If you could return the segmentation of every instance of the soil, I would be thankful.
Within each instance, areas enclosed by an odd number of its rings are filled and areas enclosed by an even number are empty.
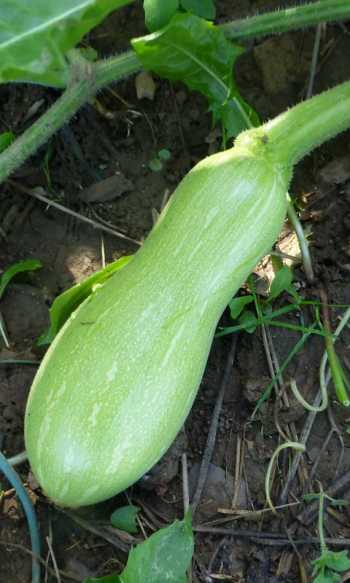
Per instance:
[[[155,78],[155,99],[137,99],[134,78],[101,92],[96,101],[87,105],[0,188],[0,273],[19,259],[39,258],[44,267],[11,283],[0,305],[11,346],[0,345],[0,358],[40,360],[44,351],[36,346],[36,340],[47,326],[49,305],[59,293],[102,267],[103,253],[107,262],[136,251],[137,243],[98,230],[27,195],[29,189],[38,188],[49,197],[90,218],[105,221],[131,239],[141,242],[151,228],[155,217],[182,177],[197,161],[220,148],[220,130],[213,130],[205,99],[180,85]],[[292,504],[278,514],[254,512],[266,507],[264,484],[267,466],[276,447],[288,436],[294,441],[299,439],[309,415],[287,389],[292,377],[310,403],[319,389],[319,367],[324,348],[322,337],[311,335],[283,372],[283,396],[271,396],[251,418],[257,401],[272,380],[260,327],[252,334],[240,333],[218,424],[218,431],[208,478],[194,521],[197,531],[192,581],[207,583],[221,580],[245,583],[311,581],[312,561],[320,552],[312,537],[317,537],[317,516],[303,500],[303,495],[322,488],[330,493],[343,475],[343,487],[334,494],[350,502],[350,438],[347,430],[350,412],[337,401],[332,388],[329,410],[316,416],[308,441],[306,453],[286,497],[281,498],[293,455],[287,452],[279,458],[271,493],[274,504]],[[139,504],[146,534],[182,515],[183,491],[181,456],[186,452],[191,493],[195,490],[199,467],[205,451],[209,427],[233,337],[216,338],[196,402],[180,436],[163,460],[128,492],[94,508],[84,509],[72,516],[59,511],[45,498],[26,464],[18,468],[39,516],[46,565],[53,566],[46,540],[48,536],[59,568],[70,576],[61,575],[62,582],[121,571],[132,537],[111,534],[108,522],[111,511],[129,501]],[[314,152],[297,167],[291,190],[301,211],[302,224],[309,237],[315,280],[310,284],[299,260],[294,263],[294,284],[305,299],[319,301],[322,289],[328,303],[344,307],[328,309],[333,330],[350,298],[350,135],[348,131]],[[306,30],[251,42],[237,64],[236,76],[243,95],[265,120],[306,97],[315,30]],[[30,545],[25,518],[13,491],[3,478],[0,517],[0,583],[29,583],[31,570]],[[23,450],[23,413],[36,366],[0,366],[0,448],[10,457]],[[0,87],[0,131],[10,130],[19,135],[58,97],[55,91],[33,86],[9,85]],[[314,93],[350,78],[350,26],[330,24],[323,30]],[[89,35],[88,42],[104,56],[127,48],[129,38],[144,33],[140,5],[124,8]],[[235,2],[220,0],[216,2],[219,22],[250,14],[261,8],[276,8],[275,2],[241,0]],[[325,525],[327,536],[344,539],[342,549],[350,545],[349,511],[346,506],[326,512]],[[278,363],[282,364],[300,338],[300,331],[270,327],[269,332]],[[272,272],[270,257],[257,266],[255,282],[262,301]],[[287,223],[276,248],[290,255],[299,255],[295,236]],[[350,329],[346,328],[337,343],[337,353],[345,369],[350,369]],[[316,310],[311,306],[283,318],[289,324],[312,326]],[[172,153],[160,172],[151,171],[150,162],[163,147]],[[273,303],[276,310],[289,304],[292,298],[285,293]],[[115,198],[108,200],[111,190],[100,182],[113,176]],[[294,547],[284,541],[288,537],[305,542]],[[45,581],[59,580],[47,568]],[[233,323],[226,312],[220,325]]]

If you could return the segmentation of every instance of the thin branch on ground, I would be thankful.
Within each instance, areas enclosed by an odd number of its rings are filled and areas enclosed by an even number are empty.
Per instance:
[[[192,514],[194,515],[201,498],[208,474],[209,466],[213,453],[221,410],[226,389],[229,383],[236,351],[237,341],[238,336],[234,334],[232,341],[230,351],[226,363],[222,381],[213,412],[208,435],[206,446],[201,465],[196,489],[191,504]]]
[[[95,229],[101,230],[106,232],[114,236],[128,241],[139,246],[141,245],[141,242],[130,237],[120,232],[110,228],[100,223],[77,212],[72,210],[65,206],[52,200],[48,196],[41,194],[34,189],[27,188],[16,182],[12,180],[7,181],[17,189],[24,193],[29,195],[46,204],[55,208],[60,211],[72,216],[80,221],[87,223]]]
[[[234,494],[231,505],[233,510],[236,507],[239,497],[241,489],[242,476],[243,472],[244,448],[244,438],[242,439],[241,433],[237,433],[236,447],[235,466],[233,492],[234,490]]]
[[[182,460],[182,480],[183,496],[183,500],[184,514],[186,514],[189,508],[190,503],[189,490],[188,471],[187,456],[185,452],[184,454],[183,452],[181,462]]]
[[[229,539],[228,537],[224,537],[219,543],[216,547],[209,562],[207,570],[207,576],[206,583],[212,583],[211,573],[213,570],[214,564],[217,557],[219,553],[224,546],[224,545],[228,543]]]
[[[0,334],[2,337],[6,348],[10,348],[10,343],[7,334],[5,323],[2,315],[0,311]]]
[[[205,533],[209,534],[229,536],[237,538],[247,538],[256,543],[268,546],[291,546],[291,542],[289,538],[285,537],[284,533],[267,532],[259,531],[253,531],[242,529],[215,527],[198,526],[200,525],[194,527],[194,531],[198,533]],[[340,538],[326,537],[325,542],[330,546],[350,548],[350,539]],[[293,545],[314,545],[319,546],[319,537],[305,537],[307,538],[293,539]]]
[[[88,203],[88,207],[90,211],[95,217],[96,218],[98,223],[103,225],[111,229],[112,229],[112,231],[120,233],[126,236],[129,236],[121,230],[117,226],[101,217],[94,208],[92,204]],[[142,242],[135,239],[133,241],[136,245],[141,246]]]
[[[118,538],[116,534],[118,529],[114,529],[114,536],[108,532],[106,528],[99,527],[80,517],[71,512],[58,508],[56,509],[61,512],[67,516],[81,527],[86,530],[97,536],[102,538],[110,544],[124,553],[128,553],[130,549],[131,545],[131,540],[137,540],[129,534],[130,542],[128,543],[123,541]]]
[[[48,537],[47,535],[46,540],[51,558],[55,575],[58,583],[62,583],[61,580],[60,574],[57,563],[56,559],[51,542],[49,535]]]

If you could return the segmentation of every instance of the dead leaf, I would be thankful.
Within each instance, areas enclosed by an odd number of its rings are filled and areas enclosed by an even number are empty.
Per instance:
[[[119,197],[126,192],[131,190],[134,188],[134,184],[121,173],[119,173],[95,183],[87,188],[83,189],[78,195],[79,199],[85,202],[105,202],[113,200]]]
[[[155,95],[156,87],[155,83],[150,73],[146,72],[147,71],[142,71],[136,76],[135,81],[136,93],[139,100],[146,98],[153,101]]]

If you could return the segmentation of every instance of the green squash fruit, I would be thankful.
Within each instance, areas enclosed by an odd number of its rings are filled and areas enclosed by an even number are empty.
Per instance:
[[[270,154],[264,135],[257,131],[242,134],[235,148],[209,157],[197,164],[182,181],[142,247],[130,262],[111,278],[75,311],[58,334],[43,360],[30,392],[25,419],[25,442],[32,470],[47,495],[59,505],[74,507],[95,503],[111,497],[134,483],[157,462],[171,444],[187,417],[200,384],[217,323],[226,305],[263,255],[268,252],[279,233],[286,214],[286,194],[291,172],[289,167],[278,165]]]

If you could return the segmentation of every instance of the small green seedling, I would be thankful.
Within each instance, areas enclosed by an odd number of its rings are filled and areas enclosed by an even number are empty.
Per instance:
[[[3,296],[8,285],[14,277],[21,273],[35,270],[42,267],[41,261],[36,260],[26,260],[15,263],[11,266],[4,272],[0,278],[0,301]],[[7,348],[9,348],[9,340],[8,340],[4,322],[0,312],[0,334],[4,341]]]
[[[326,365],[328,359],[330,372],[337,398],[341,405],[349,407],[350,403],[349,395],[350,389],[350,382],[335,349],[334,344],[340,333],[350,318],[350,308],[347,309],[336,331],[331,335],[325,328],[321,320],[319,312],[319,302],[305,301],[300,297],[292,283],[293,277],[292,270],[284,265],[276,274],[271,284],[267,300],[261,300],[256,291],[252,276],[247,280],[252,293],[248,295],[235,298],[229,303],[230,315],[233,320],[238,320],[238,324],[233,327],[225,327],[216,335],[219,336],[242,330],[248,333],[254,333],[259,325],[266,325],[284,327],[288,329],[301,331],[303,335],[281,368],[277,376],[281,374],[292,358],[302,347],[311,333],[324,336],[326,351],[321,363],[320,372],[320,384],[323,396],[321,405],[317,407],[308,404],[301,395],[294,380],[291,381],[291,389],[295,397],[307,410],[317,412],[324,410],[328,407],[328,399],[326,375]],[[275,318],[294,310],[300,311],[303,305],[314,306],[315,320],[313,325],[308,327],[296,325],[280,321]],[[272,310],[272,302],[285,291],[295,300],[288,305],[277,310]],[[277,377],[275,377],[264,392],[255,409],[253,416],[270,394]],[[255,312],[245,307],[254,303]]]
[[[254,333],[258,326],[265,323],[269,323],[277,317],[290,311],[300,309],[301,299],[293,284],[293,272],[289,267],[285,266],[278,270],[271,284],[267,299],[263,300],[257,295],[255,284],[252,277],[247,280],[252,294],[233,298],[229,304],[230,315],[233,320],[238,320],[237,326],[224,328],[217,334],[219,336],[238,331],[243,330],[249,333]],[[285,291],[294,298],[294,302],[279,310],[273,311],[271,304],[276,299]],[[247,306],[254,303],[255,311],[250,310]]]
[[[112,526],[120,530],[122,530],[131,534],[134,534],[138,532],[138,528],[137,519],[140,508],[131,504],[126,506],[119,508],[112,513],[110,519]]]
[[[317,500],[319,501],[318,522],[318,527],[320,543],[320,555],[317,559],[313,561],[313,583],[339,583],[342,579],[340,573],[344,573],[350,569],[350,559],[347,551],[336,552],[329,549],[326,544],[325,540],[324,525],[324,515],[325,499],[330,505],[339,507],[349,505],[349,501],[345,500],[338,500],[331,497],[325,493],[320,485],[320,493],[312,493],[304,496],[305,501],[310,502]]]
[[[171,156],[171,152],[167,149],[163,149],[159,150],[156,156],[150,160],[149,165],[150,170],[154,172],[160,172],[164,167],[164,163],[170,160]]]

